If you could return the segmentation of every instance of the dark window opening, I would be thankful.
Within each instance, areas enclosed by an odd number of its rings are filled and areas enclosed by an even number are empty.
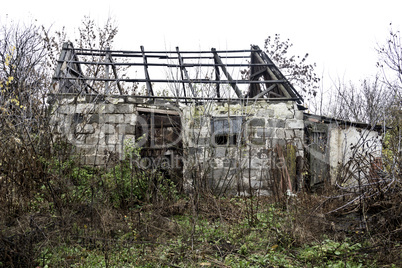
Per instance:
[[[241,136],[242,130],[242,117],[231,117],[227,118],[213,118],[211,121],[212,133],[213,133],[212,137],[214,137],[213,142],[214,140],[215,145],[234,145],[238,144],[238,140]]]
[[[83,122],[84,122],[84,118],[83,114],[78,113],[74,113],[73,118],[73,122],[77,124],[79,124]]]
[[[218,145],[227,145],[228,141],[228,135],[215,135],[215,143]]]

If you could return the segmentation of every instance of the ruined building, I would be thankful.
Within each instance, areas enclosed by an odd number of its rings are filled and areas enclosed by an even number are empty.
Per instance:
[[[127,51],[76,49],[69,43],[65,43],[55,72],[53,93],[48,96],[51,109],[51,124],[55,139],[63,138],[73,145],[83,164],[108,167],[122,160],[131,161],[139,168],[150,170],[160,170],[188,189],[195,187],[208,187],[218,193],[245,194],[253,193],[270,194],[273,190],[294,192],[305,186],[314,186],[326,182],[334,182],[339,174],[339,166],[345,164],[354,153],[357,144],[365,142],[367,152],[375,157],[381,149],[376,128],[362,131],[369,126],[304,113],[303,99],[266,54],[257,45],[248,50],[219,51],[215,49],[208,51],[180,51],[178,47],[173,51],[146,51],[142,46],[140,51]]]

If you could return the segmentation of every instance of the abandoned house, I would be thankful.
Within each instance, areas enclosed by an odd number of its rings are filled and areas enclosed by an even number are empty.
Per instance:
[[[245,194],[256,191],[262,194],[271,194],[274,189],[285,191],[298,191],[304,186],[312,187],[326,182],[334,183],[340,171],[339,167],[346,164],[355,154],[364,152],[374,159],[381,153],[381,143],[379,139],[379,128],[304,113],[303,99],[266,54],[257,46],[251,46],[250,50],[211,51],[182,51],[178,49],[171,51],[146,51],[142,46],[140,51],[129,51],[77,49],[70,43],[64,43],[55,73],[53,93],[49,95],[51,118],[54,138],[63,138],[73,145],[83,164],[107,167],[123,159],[132,161],[139,168],[150,170],[159,170],[172,177],[186,189],[194,187],[208,187],[218,193]],[[138,147],[139,154],[133,156],[127,148]]]

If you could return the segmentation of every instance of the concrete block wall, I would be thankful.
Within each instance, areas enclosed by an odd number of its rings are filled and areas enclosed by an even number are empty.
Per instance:
[[[175,106],[175,111],[181,115],[182,127],[184,185],[189,188],[195,186],[194,178],[202,178],[203,182],[219,192],[225,192],[233,194],[248,194],[250,185],[253,190],[259,190],[261,194],[270,194],[272,187],[272,170],[284,165],[284,160],[279,157],[275,147],[278,145],[284,148],[291,143],[294,149],[294,157],[303,155],[304,124],[302,111],[298,111],[294,102],[275,102],[257,101],[250,104],[245,104],[222,102],[209,102],[202,105],[191,104]],[[50,122],[53,129],[54,138],[65,137],[75,148],[77,153],[81,155],[83,164],[99,166],[106,165],[110,159],[121,160],[124,156],[124,145],[127,140],[135,141],[136,127],[141,121],[138,117],[138,111],[142,109],[167,109],[166,105],[146,104],[145,99],[126,96],[111,96],[107,97],[93,96],[78,97],[73,94],[63,94],[59,96],[53,96],[53,109]],[[241,134],[235,144],[225,145],[216,143],[212,125],[214,119],[241,118]]]
[[[304,125],[302,112],[297,110],[294,102],[271,102],[259,101],[248,105],[212,102],[201,106],[184,107],[183,112],[183,140],[186,148],[185,167],[185,182],[190,188],[196,175],[207,181],[210,187],[219,192],[224,190],[234,194],[248,194],[250,185],[253,190],[259,190],[261,194],[270,194],[272,187],[272,169],[279,168],[276,166],[283,164],[283,159],[279,159],[276,149],[277,144],[285,148],[290,143],[295,149],[295,156],[303,156]],[[242,133],[236,144],[226,145],[216,144],[214,131],[211,123],[217,118],[235,118],[242,117]]]
[[[130,140],[135,142],[135,128],[137,120],[137,107],[143,103],[143,100],[127,96],[113,96],[109,97],[91,96],[77,96],[73,94],[61,94],[52,97],[52,109],[50,123],[54,139],[61,138],[66,138],[68,142],[74,146],[75,150],[81,157],[82,163],[86,165],[90,165],[101,166],[107,164],[110,159],[122,159],[124,151],[124,142]]]

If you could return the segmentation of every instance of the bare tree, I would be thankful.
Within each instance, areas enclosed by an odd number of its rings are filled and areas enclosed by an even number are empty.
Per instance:
[[[278,67],[286,77],[300,92],[305,98],[309,99],[316,96],[320,79],[314,70],[316,66],[315,62],[310,65],[307,61],[309,55],[307,52],[303,57],[294,55],[289,56],[289,51],[293,45],[289,39],[282,40],[279,34],[275,34],[274,38],[269,35],[265,41],[264,49],[265,47],[266,52],[270,58]]]
[[[85,16],[82,20],[81,25],[78,29],[78,35],[74,40],[74,48],[85,54],[79,56],[79,60],[89,64],[82,64],[84,77],[89,78],[103,78],[107,76],[106,69],[112,66],[113,72],[109,72],[117,79],[127,77],[128,66],[114,65],[115,61],[126,62],[125,59],[113,59],[111,54],[107,51],[112,50],[114,41],[118,31],[117,23],[113,18],[109,17],[103,25],[99,25],[90,16]],[[45,41],[48,52],[49,65],[52,65],[54,70],[58,60],[63,44],[71,40],[63,28],[56,32],[52,35],[43,30],[43,37]],[[118,86],[116,83],[110,85],[111,93],[116,93],[125,94],[134,93],[138,88],[138,84],[134,83],[126,84],[120,81]],[[94,91],[91,93],[105,93],[105,83],[93,80],[87,80],[89,87]],[[98,53],[105,54],[99,57]],[[106,65],[103,63],[110,63],[110,65]],[[90,53],[95,53],[95,55]],[[101,64],[96,64],[98,62]]]
[[[45,113],[46,109],[45,100],[50,78],[46,61],[46,51],[43,40],[40,35],[40,28],[34,24],[30,25],[8,24],[0,27],[0,162],[0,201],[2,205],[0,212],[5,211],[10,214],[22,207],[30,200],[23,196],[32,196],[36,191],[39,182],[44,179],[42,157],[49,152],[50,141],[46,127],[46,120]]]
[[[384,45],[380,45],[377,49],[380,59],[377,64],[383,72],[384,76],[384,81],[388,86],[389,88],[394,90],[399,102],[401,101],[402,97],[402,45],[401,40],[400,31],[395,31],[391,28],[389,36]]]
[[[389,126],[393,128],[387,134],[385,146],[388,151],[388,161],[392,162],[391,166],[394,171],[400,174],[402,167],[402,44],[400,31],[394,31],[391,27],[388,39],[386,40],[385,44],[379,46],[377,49],[380,59],[377,65],[383,72],[383,78],[384,84],[394,93],[392,100],[391,106],[388,112],[391,118],[387,122],[388,127]]]
[[[4,25],[0,30],[0,72],[1,90],[0,101],[2,125],[2,132],[8,127],[22,127],[30,129],[40,124],[38,115],[44,111],[43,101],[49,82],[49,73],[46,64],[46,51],[43,40],[40,35],[40,28],[35,25],[23,26],[17,24],[13,25]]]
[[[372,80],[368,79],[363,80],[360,85],[356,86],[353,82],[346,83],[339,80],[333,84],[335,89],[332,93],[331,100],[331,105],[329,105],[328,115],[337,118],[351,121],[368,123],[372,125],[379,124],[387,120],[389,116],[388,111],[391,105],[393,93],[381,82],[379,75]]]
[[[78,48],[87,49],[92,49],[107,50],[111,48],[115,37],[118,31],[118,29],[113,20],[109,17],[103,27],[97,26],[94,20],[87,16],[86,15],[82,21],[82,26],[78,28],[79,37],[75,39],[75,42],[78,46]],[[90,77],[97,77],[104,76],[105,72],[105,65],[88,65],[86,70],[84,70],[85,76]],[[92,81],[91,87],[100,92],[104,86],[103,84]],[[84,61],[93,61],[96,59],[103,61],[106,61],[106,57],[101,57],[100,59],[96,56],[92,56],[83,58]]]

